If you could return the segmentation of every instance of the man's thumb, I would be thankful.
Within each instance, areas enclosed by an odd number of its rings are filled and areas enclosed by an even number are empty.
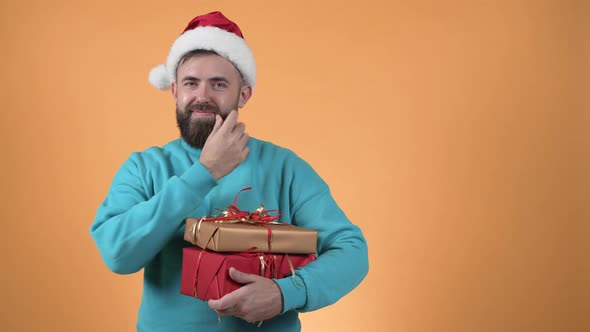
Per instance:
[[[232,267],[231,267],[229,271],[230,277],[236,282],[242,284],[248,284],[256,281],[256,280],[259,276],[253,274],[249,274],[242,272],[241,272],[236,269]]]

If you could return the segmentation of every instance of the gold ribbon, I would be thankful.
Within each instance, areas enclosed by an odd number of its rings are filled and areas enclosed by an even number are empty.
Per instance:
[[[245,217],[232,219],[216,219],[220,217],[212,216],[200,218],[197,223],[193,224],[190,231],[194,243],[200,243],[198,242],[202,222],[211,222],[219,224],[230,224],[245,223],[254,225],[263,226],[270,224],[275,225],[288,225],[287,223],[272,221],[262,221],[250,218],[254,213],[248,213]],[[272,252],[272,247],[273,233],[268,227],[269,235],[267,252]],[[261,204],[255,211],[257,215],[265,216],[264,206]],[[207,248],[207,247],[219,229],[216,229],[207,240],[203,248]],[[220,218],[229,216],[228,210],[220,210],[221,212]]]

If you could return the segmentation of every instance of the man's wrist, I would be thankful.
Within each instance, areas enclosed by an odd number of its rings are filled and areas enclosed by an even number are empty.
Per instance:
[[[208,163],[201,158],[199,158],[199,162],[209,173],[216,181],[220,179],[222,177],[218,175]]]

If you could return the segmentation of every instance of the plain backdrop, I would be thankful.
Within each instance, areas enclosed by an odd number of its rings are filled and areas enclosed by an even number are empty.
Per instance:
[[[333,194],[350,219],[361,227],[369,244],[370,272],[361,285],[333,306],[301,316],[304,331],[494,332],[590,331],[589,254],[589,120],[589,7],[587,1],[433,1],[143,1],[3,0],[0,4],[0,140],[1,144],[0,201],[1,298],[0,331],[133,331],[141,294],[142,273],[119,276],[106,269],[88,232],[97,208],[107,194],[113,175],[131,153],[178,138],[171,93],[156,90],[146,82],[150,68],[164,62],[173,41],[193,16],[218,9],[240,25],[258,63],[258,87],[240,116],[251,135],[289,148],[308,161],[329,184]]]

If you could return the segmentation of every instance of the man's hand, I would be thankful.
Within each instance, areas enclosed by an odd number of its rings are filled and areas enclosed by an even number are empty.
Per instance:
[[[281,292],[278,286],[273,280],[263,277],[257,275],[244,273],[239,271],[234,268],[230,268],[229,272],[232,279],[237,282],[245,285],[238,289],[224,296],[218,300],[209,300],[208,305],[217,312],[219,316],[235,316],[249,322],[254,322],[266,320],[280,314],[283,305]]]
[[[232,110],[224,122],[220,115],[216,115],[215,125],[204,146],[199,160],[204,167],[208,169],[212,176],[217,180],[228,174],[240,164],[247,156],[250,149],[246,146],[249,136],[245,131],[245,123],[237,122],[238,114],[237,110]]]

